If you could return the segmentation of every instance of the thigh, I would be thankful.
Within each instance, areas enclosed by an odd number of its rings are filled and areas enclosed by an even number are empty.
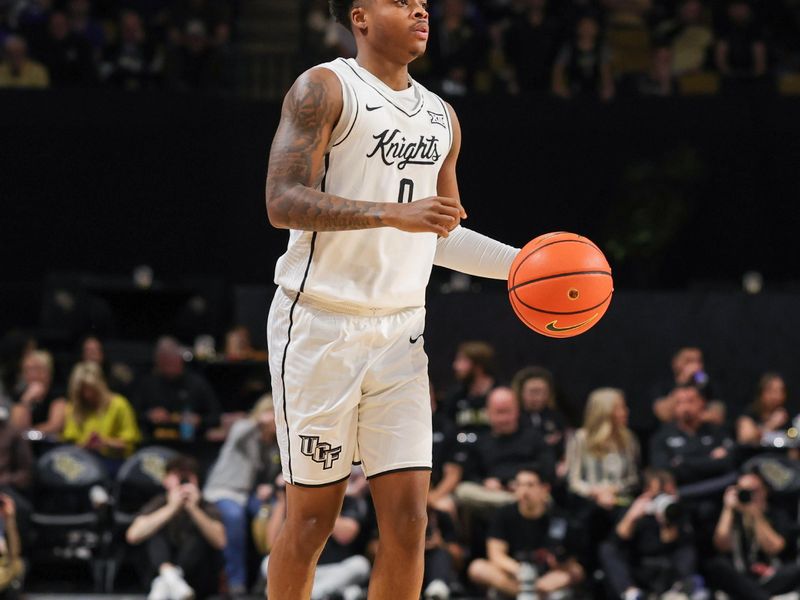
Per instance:
[[[426,515],[426,505],[427,495],[430,483],[430,473],[426,471],[406,471],[391,473],[376,477],[369,481],[370,491],[374,504],[379,531],[381,536],[390,535],[399,529],[408,529],[409,519],[423,519]]]
[[[363,470],[368,478],[388,473],[407,470],[430,470],[432,463],[432,432],[429,382],[427,370],[428,360],[424,350],[424,339],[421,334],[424,328],[425,310],[420,308],[401,312],[390,316],[375,319],[373,345],[368,370],[364,377],[363,392],[358,417],[358,449]]]
[[[362,380],[366,369],[366,355],[362,338],[368,333],[358,326],[356,318],[324,311],[307,305],[299,297],[291,298],[279,289],[271,307],[268,326],[269,358],[276,418],[276,430],[285,481],[291,484],[310,486],[327,485],[348,478],[356,451],[356,432]]]

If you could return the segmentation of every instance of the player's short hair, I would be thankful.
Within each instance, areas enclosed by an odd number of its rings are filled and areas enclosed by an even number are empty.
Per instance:
[[[338,23],[342,25],[349,30],[351,30],[351,21],[350,14],[355,0],[329,0],[329,7],[330,13]]]

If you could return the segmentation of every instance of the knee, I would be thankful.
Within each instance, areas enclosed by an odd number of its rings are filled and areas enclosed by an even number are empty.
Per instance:
[[[315,551],[323,546],[333,531],[336,517],[325,514],[307,514],[287,519],[284,526],[286,530],[285,534],[292,540],[291,545],[302,550]]]
[[[394,512],[386,518],[382,520],[380,534],[394,539],[403,541],[405,546],[411,548],[416,543],[424,540],[428,519],[426,511],[423,507],[421,510],[399,510]]]
[[[490,577],[491,564],[487,560],[483,559],[476,559],[471,562],[467,570],[468,579],[474,583],[481,585],[486,585]]]

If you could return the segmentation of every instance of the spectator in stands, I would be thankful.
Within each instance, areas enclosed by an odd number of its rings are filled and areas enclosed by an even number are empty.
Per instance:
[[[646,470],[644,474],[644,491],[633,503],[615,528],[615,535],[599,547],[598,556],[614,598],[626,600],[644,600],[646,593],[663,594],[669,590],[697,595],[705,590],[697,576],[697,557],[693,541],[693,533],[688,517],[681,508],[674,479],[668,471]]]
[[[523,424],[527,425],[528,420],[533,429],[538,430],[560,465],[563,461],[567,431],[567,421],[558,409],[556,402],[555,382],[552,373],[545,368],[533,366],[524,368],[516,373],[512,381],[512,389],[521,406]],[[563,476],[564,470],[559,468],[559,476]]]
[[[134,374],[132,368],[127,364],[120,362],[110,362],[107,358],[103,343],[100,338],[93,334],[89,334],[83,338],[80,346],[81,362],[94,362],[102,369],[109,387],[122,395],[128,396],[133,390]]]
[[[721,427],[703,421],[705,401],[697,386],[688,384],[674,390],[674,422],[663,424],[650,442],[650,463],[653,468],[670,470],[680,485],[704,480],[729,473],[734,470],[733,442]]]
[[[640,452],[637,440],[627,425],[629,413],[622,390],[612,388],[600,388],[593,391],[589,396],[585,412],[584,424],[569,441],[567,449],[567,469],[568,487],[571,492],[589,501],[592,505],[605,511],[612,511],[621,506],[629,506],[639,482],[638,465]]]
[[[555,60],[552,79],[552,92],[563,98],[590,97],[599,97],[606,101],[614,96],[614,83],[610,67],[610,57],[601,37],[600,24],[596,18],[586,14],[577,21],[574,37],[561,48]]]
[[[643,76],[639,78],[637,85],[638,93],[643,96],[669,97],[675,93],[676,83],[672,71],[672,52],[668,46],[658,46],[653,49],[651,66],[649,72]]]
[[[726,30],[721,33],[715,47],[715,59],[716,67],[722,75],[728,78],[749,78],[760,77],[766,74],[767,68],[767,47],[762,34],[754,18],[752,8],[746,0],[734,0],[728,5],[727,12],[728,21]]]
[[[135,414],[127,399],[109,389],[100,366],[93,362],[80,362],[73,368],[69,381],[65,425],[62,435],[64,441],[71,442],[99,454],[104,460],[111,473],[115,473],[124,460],[132,454],[141,437]]]
[[[49,72],[52,85],[56,87],[68,87],[89,86],[94,81],[95,73],[91,46],[87,40],[70,30],[68,18],[64,12],[56,11],[50,15],[48,34],[43,43],[40,55]]]
[[[62,394],[54,389],[53,382],[53,360],[50,352],[37,350],[29,353],[24,358],[22,364],[22,378],[24,385],[23,389],[15,395],[11,421],[14,426],[21,430],[33,429],[49,435],[60,434],[63,430],[66,405],[66,401]]]
[[[21,538],[16,523],[16,509],[14,500],[10,495],[0,494],[0,598],[15,598],[17,592],[21,589],[25,571],[22,553]]]
[[[83,340],[81,346],[81,362],[94,362],[102,367],[105,363],[105,353],[103,345],[101,341],[97,336],[91,335],[87,335]]]
[[[513,17],[505,35],[506,53],[513,70],[515,83],[519,91],[523,93],[548,91],[550,87],[553,61],[555,56],[558,27],[558,23],[547,15],[547,0],[525,0],[523,11]]]
[[[461,479],[462,469],[459,463],[463,463],[465,456],[462,456],[460,461],[455,457],[456,452],[464,452],[463,445],[457,442],[455,426],[439,407],[434,390],[431,386],[432,430],[433,447],[432,458],[431,488],[428,495],[428,506],[443,511],[455,516],[456,509],[452,494]]]
[[[24,356],[36,349],[36,342],[34,338],[18,330],[13,330],[6,333],[0,341],[0,397],[4,396],[10,399],[20,386],[26,385],[21,377],[21,367]]]
[[[181,44],[176,46],[172,46],[167,56],[166,78],[169,86],[173,89],[183,91],[216,89],[220,78],[218,61],[216,59],[216,53],[207,34],[206,27],[203,21],[199,19],[187,21]]]
[[[234,423],[220,452],[219,457],[209,473],[204,489],[204,499],[215,503],[225,526],[227,542],[224,553],[228,586],[231,595],[241,595],[246,592],[247,576],[246,565],[248,518],[256,515],[263,504],[272,500],[275,479],[280,474],[280,457],[276,442],[275,419],[272,396],[265,394],[254,407],[249,417]]]
[[[99,57],[100,52],[106,44],[106,36],[102,25],[92,17],[92,8],[90,0],[70,0],[68,4],[68,15],[71,28],[74,33],[88,42],[92,48],[95,55]]]
[[[147,37],[142,19],[135,11],[126,10],[121,13],[120,20],[120,33],[118,42],[106,49],[100,70],[100,75],[102,80],[114,86],[127,90],[133,90],[155,87],[159,82],[163,66],[163,59],[156,45],[151,41]]]
[[[486,397],[496,384],[494,373],[495,351],[490,344],[479,341],[468,341],[459,345],[452,367],[457,381],[457,387],[448,396],[445,402],[446,413],[460,432],[470,432],[485,431],[488,427],[486,412]]]
[[[660,382],[653,389],[653,411],[659,421],[663,423],[672,421],[674,417],[674,399],[671,394],[675,388],[689,384],[696,385],[706,399],[713,398],[713,393],[708,376],[705,371],[703,353],[698,347],[682,347],[673,355],[671,365],[673,375],[671,380]]]
[[[226,360],[232,361],[252,359],[255,352],[251,340],[249,329],[243,325],[237,325],[226,332],[224,354]]]
[[[471,581],[479,585],[495,589],[515,598],[523,586],[532,586],[537,593],[545,595],[555,591],[568,589],[579,584],[584,579],[584,570],[575,558],[579,550],[576,535],[563,513],[551,502],[549,485],[546,478],[537,469],[526,467],[519,470],[515,478],[515,494],[516,502],[498,509],[491,524],[486,545],[487,559],[476,559],[469,565],[468,574]],[[535,566],[536,574],[525,568],[522,564]]]
[[[726,593],[735,600],[766,600],[779,594],[794,592],[800,589],[800,566],[785,559],[788,549],[794,546],[793,538],[796,534],[796,526],[788,516],[770,503],[767,486],[760,476],[752,473],[740,475],[736,486],[729,487],[724,493],[724,506],[714,533],[714,543],[718,551],[724,554],[710,560],[706,567],[710,584]]]
[[[452,96],[462,96],[473,88],[473,71],[485,49],[485,42],[480,35],[478,30],[468,15],[468,6],[466,0],[443,0],[441,14],[433,17],[436,22],[432,25],[433,34],[430,38],[427,51],[430,55],[433,66],[433,73],[437,80],[438,85],[444,94]]]
[[[17,35],[11,35],[6,38],[4,45],[4,59],[0,67],[0,88],[20,88],[41,89],[49,87],[50,83],[48,72],[45,66],[29,57],[27,42],[21,37]]]
[[[175,338],[163,337],[157,342],[155,354],[155,371],[150,375],[141,379],[135,404],[143,431],[150,437],[174,438],[179,437],[188,441],[194,439],[209,428],[218,426],[220,417],[220,407],[212,388],[205,378],[198,374],[187,371],[180,346]]]
[[[507,387],[496,387],[489,395],[486,408],[491,430],[479,434],[477,440],[470,448],[464,469],[467,480],[459,484],[456,490],[456,498],[462,507],[477,510],[489,510],[512,501],[514,496],[509,487],[514,480],[519,469],[526,465],[536,464],[541,472],[551,476],[554,469],[554,459],[541,434],[532,427],[520,427],[520,408],[512,390]]]
[[[785,383],[782,377],[776,373],[765,373],[760,379],[755,400],[750,407],[737,421],[737,442],[742,445],[754,447],[760,446],[763,437],[767,434],[779,431],[785,431],[790,425],[790,416],[786,408],[787,393]]]
[[[33,478],[33,455],[29,441],[20,430],[10,423],[10,406],[3,401],[0,401],[0,492],[12,498],[14,502],[18,528],[23,534],[27,534],[30,523],[32,507],[26,496],[30,491]]]
[[[134,545],[146,543],[146,551],[149,568],[154,575],[149,600],[188,600],[194,596],[203,597],[216,591],[218,578],[219,553],[226,544],[225,530],[216,508],[202,497],[198,484],[198,465],[192,457],[178,456],[167,463],[163,480],[165,493],[154,498],[144,506],[126,532],[127,542]]]
[[[463,551],[458,542],[457,530],[454,521],[447,512],[437,510],[429,505],[427,511],[428,521],[426,531],[425,551],[424,555],[423,600],[444,600],[450,597],[453,585],[457,580],[456,573],[461,564],[463,557]]]
[[[657,26],[655,32],[655,38],[662,44],[668,44],[671,50],[672,66],[672,73],[676,76],[700,71],[707,65],[714,39],[713,33],[704,16],[704,8],[701,0],[683,0],[680,4],[678,11],[677,18],[665,21]]]
[[[311,593],[311,600],[320,600],[338,594],[345,600],[357,600],[363,598],[362,587],[367,583],[371,567],[368,559],[364,556],[365,550],[362,535],[368,522],[368,506],[366,498],[368,486],[361,468],[354,468],[347,486],[341,510],[335,521],[331,535],[324,547],[318,561]],[[268,546],[272,546],[286,517],[286,492],[284,487],[278,487],[276,494],[276,501],[268,528],[267,538]],[[262,562],[262,573],[266,576],[269,557]]]
[[[230,40],[230,12],[229,3],[210,0],[176,0],[170,3],[167,16],[168,26],[168,37],[171,44],[176,45],[180,44],[188,23],[195,20],[199,20],[203,22],[206,31],[209,32],[212,44],[216,47],[224,46]]]

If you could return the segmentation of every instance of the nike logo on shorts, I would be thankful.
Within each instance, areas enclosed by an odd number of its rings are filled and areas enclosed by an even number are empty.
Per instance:
[[[416,337],[410,337],[409,340],[411,344],[415,344],[423,335],[424,334],[421,334]]]

